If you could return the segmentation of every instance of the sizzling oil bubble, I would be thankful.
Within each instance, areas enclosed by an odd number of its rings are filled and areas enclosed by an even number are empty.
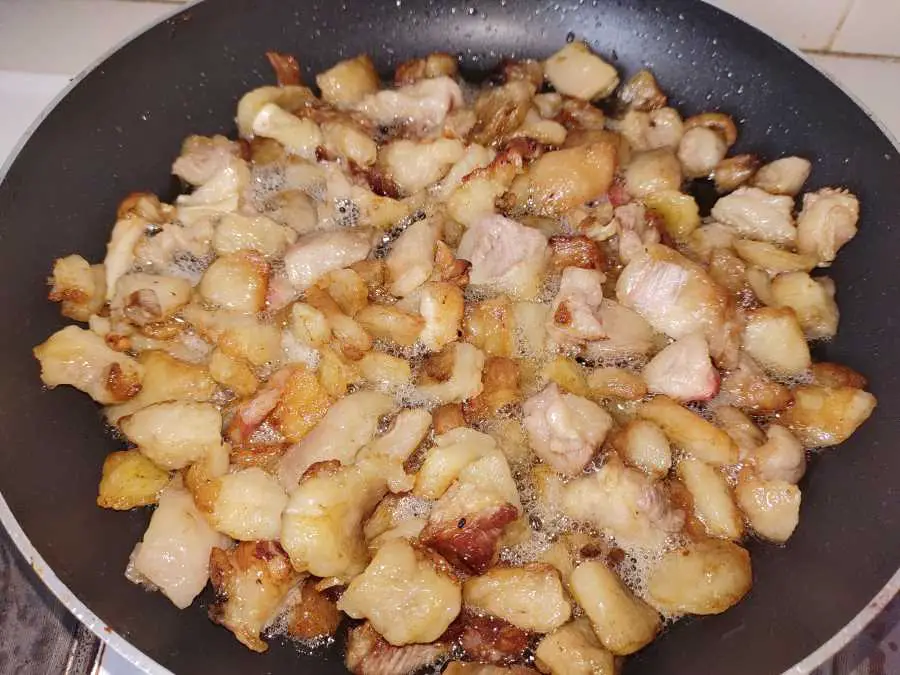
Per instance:
[[[649,549],[637,547],[621,547],[625,555],[621,562],[616,567],[616,571],[626,586],[630,588],[635,595],[648,601],[648,581],[650,573],[660,561],[665,553],[683,546],[686,542],[681,535],[671,535],[659,549]],[[677,620],[677,617],[672,617],[672,620]]]
[[[206,270],[213,261],[214,257],[211,255],[199,258],[186,253],[180,253],[175,255],[171,263],[159,272],[164,275],[187,279],[193,286],[197,286]]]
[[[385,258],[389,254],[394,241],[411,225],[416,222],[426,219],[429,215],[425,210],[420,209],[410,215],[399,222],[383,234],[381,241],[377,244],[372,253],[373,258],[378,259]]]
[[[426,518],[430,515],[434,502],[430,500],[418,497],[411,494],[407,494],[400,498],[394,505],[394,516],[397,522],[414,518]]]
[[[360,224],[361,210],[358,204],[349,198],[340,198],[334,200],[335,222],[339,227],[355,227]]]
[[[321,167],[304,162],[290,162],[286,164],[275,163],[261,167],[266,180],[261,184],[277,191],[295,189],[305,193],[317,201],[321,202],[325,200],[327,192],[326,176]],[[265,175],[271,171],[271,178]]]
[[[274,638],[279,638],[289,645],[295,648],[300,655],[313,656],[319,655],[326,649],[335,643],[335,636],[322,636],[310,639],[303,639],[290,636],[287,616],[282,616],[273,623],[266,631],[267,637]]]
[[[695,401],[685,404],[686,407],[710,423],[715,423],[715,418],[713,408],[706,402]]]
[[[264,421],[253,433],[249,440],[249,444],[256,444],[265,445],[281,443],[285,441],[284,437],[276,427],[270,421]]]
[[[812,384],[813,380],[813,375],[811,371],[805,371],[805,372],[793,375],[783,375],[773,374],[771,375],[772,379],[784,385],[790,389],[794,389],[798,386]],[[827,342],[827,339],[823,339],[822,342]]]
[[[501,551],[500,558],[502,562],[512,566],[521,566],[538,561],[543,553],[550,547],[552,542],[550,537],[543,530],[532,530],[528,539],[506,548]]]
[[[254,166],[251,173],[251,198],[254,203],[262,204],[266,202],[274,195],[285,187],[285,174],[284,167],[276,162],[268,165]]]
[[[285,363],[299,363],[304,364],[312,369],[316,369],[318,366],[320,355],[318,350],[310,346],[299,341],[290,330],[283,330],[281,344],[283,356]]]

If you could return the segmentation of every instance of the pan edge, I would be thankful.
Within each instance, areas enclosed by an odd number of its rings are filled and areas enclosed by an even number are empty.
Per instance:
[[[0,493],[0,522],[9,534],[18,551],[42,582],[71,614],[83,624],[105,644],[147,675],[175,675],[135,646],[126,638],[115,631],[72,592],[56,574],[36,549],[12,512],[2,493]],[[183,4],[177,5],[153,22],[129,34],[98,57],[74,77],[65,86],[28,126],[0,167],[0,184],[2,184],[27,143],[54,109],[88,76],[121,49],[142,35],[196,5],[204,0],[188,0]]]

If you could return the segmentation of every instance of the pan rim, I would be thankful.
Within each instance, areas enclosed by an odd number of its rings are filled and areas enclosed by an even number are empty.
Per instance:
[[[34,546],[11,510],[2,493],[0,493],[0,520],[19,552],[44,584],[66,608],[73,615],[107,645],[134,666],[148,675],[175,675],[114,630],[73,593],[46,562]],[[808,675],[827,660],[832,658],[866,627],[900,591],[900,567],[885,584],[848,623],[804,659],[784,671],[781,675]],[[75,76],[53,99],[32,122],[14,146],[0,168],[1,185],[24,147],[44,121],[63,99],[89,75],[122,48],[145,33],[196,5],[204,0],[187,0],[161,16],[155,21],[131,33],[107,50]],[[838,80],[815,63],[799,49],[786,43],[766,30],[707,0],[699,0],[715,10],[728,14],[774,41],[822,75],[854,103],[878,128],[895,149],[900,152],[898,138],[872,110]]]

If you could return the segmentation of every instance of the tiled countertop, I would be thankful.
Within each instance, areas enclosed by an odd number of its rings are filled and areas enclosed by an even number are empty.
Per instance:
[[[0,0],[0,163],[8,155],[29,125],[78,73],[118,43],[173,10],[173,2],[146,2],[130,0]],[[854,94],[899,138],[900,132],[900,0],[708,0],[807,52],[810,59]],[[892,675],[900,673],[900,602],[895,601],[881,617],[818,675]],[[49,673],[46,660],[41,665],[29,660],[4,661],[4,621],[24,605],[45,604],[47,617],[40,619],[58,630],[79,636],[73,619],[58,607],[45,588],[0,598],[0,672]],[[33,580],[5,549],[5,537],[0,535],[0,590],[13,579]],[[119,656],[107,652],[93,674],[133,675],[136,671]],[[71,669],[74,650],[53,656],[69,672],[90,672]]]

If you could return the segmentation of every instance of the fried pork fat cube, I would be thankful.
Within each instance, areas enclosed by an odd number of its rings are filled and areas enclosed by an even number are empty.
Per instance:
[[[375,437],[380,418],[393,410],[395,405],[392,397],[378,392],[360,391],[346,396],[333,404],[324,416],[300,442],[292,445],[281,459],[278,469],[278,477],[285,490],[292,490],[298,483],[306,470],[315,463],[337,459],[342,464],[350,464],[358,451]]]
[[[783,415],[782,422],[807,447],[826,447],[839,444],[848,439],[856,430],[872,413],[876,405],[876,400],[873,395],[858,388],[846,386],[826,387],[811,385],[803,385],[794,389],[794,402]]]
[[[719,390],[719,374],[710,359],[707,341],[701,334],[694,333],[677,340],[658,353],[643,369],[642,376],[647,383],[648,390],[653,393],[664,394],[683,402],[711,399]]]
[[[370,251],[372,240],[372,233],[364,229],[342,229],[310,234],[300,239],[286,252],[284,260],[287,276],[292,286],[299,292],[305,290],[328,272],[347,267],[366,258]]]
[[[714,467],[699,460],[685,457],[678,464],[676,470],[679,477],[692,497],[695,515],[704,525],[709,536],[736,540],[740,539],[744,530],[741,516],[731,494],[731,490],[723,474]]]
[[[287,494],[274,476],[257,467],[252,467],[215,478],[205,483],[195,491],[195,500],[199,508],[204,512],[215,529],[237,540],[244,541],[271,540],[279,538],[281,530],[281,517],[288,500]]]
[[[612,425],[612,418],[599,405],[583,397],[561,392],[555,383],[551,383],[544,390],[527,400],[523,405],[524,425],[532,448],[538,456],[557,471],[566,475],[574,475],[582,471],[602,443]]]
[[[748,467],[739,474],[735,495],[737,502],[754,532],[763,538],[778,543],[785,543],[793,533],[799,521],[799,513],[801,501],[801,492],[795,484],[780,480],[763,480]]]
[[[148,583],[158,588],[180,609],[186,608],[203,589],[209,578],[210,554],[215,547],[224,548],[228,540],[225,536],[212,529],[203,515],[195,506],[192,495],[177,482],[173,482],[160,494],[159,503],[142,538],[133,551],[126,576],[136,583]]]
[[[750,589],[752,582],[749,552],[734,543],[718,540],[706,540],[666,554],[652,570],[648,579],[648,596],[650,603],[663,612],[671,614],[691,613],[701,615],[721,613],[737,603]]]
[[[538,292],[544,270],[549,260],[547,238],[539,231],[501,216],[496,215],[481,219],[466,231],[460,243],[457,256],[472,263],[469,276],[471,285],[489,287],[523,299],[533,299]]]
[[[98,313],[106,302],[105,283],[105,271],[102,265],[92,265],[79,255],[70,255],[55,261],[50,281],[51,285],[49,299],[55,302],[60,302],[62,315],[77,321],[88,321],[91,315]]]
[[[403,464],[418,446],[430,427],[431,417],[425,410],[406,410],[399,415],[390,430],[366,445],[358,454],[355,463],[343,467],[338,460],[319,461],[306,471],[299,485],[291,489],[288,502],[282,518],[281,541],[295,568],[322,577],[335,577],[344,581],[350,580],[364,569],[368,561],[368,548],[363,529],[363,522],[391,489],[397,492],[408,491],[413,483],[403,470]]]
[[[165,469],[182,469],[222,445],[221,432],[222,420],[220,411],[210,403],[186,401],[170,401],[151,405],[121,420],[120,427],[125,436],[156,464]]]
[[[338,607],[353,618],[366,618],[380,635],[395,646],[431,642],[440,637],[460,612],[462,595],[459,582],[446,571],[446,566],[439,557],[417,549],[404,540],[394,540],[382,546],[364,572],[352,581],[338,603]]]
[[[288,593],[301,577],[294,571],[286,554],[277,542],[268,541],[241,542],[233,549],[213,548],[210,559],[210,577],[216,596],[216,603],[210,608],[210,618],[233,632],[238,640],[253,651],[264,652],[268,647],[259,635],[276,617]]]
[[[54,334],[44,343],[34,348],[34,355],[41,364],[41,379],[50,389],[60,385],[70,385],[86,393],[99,403],[104,404],[121,403],[137,395],[141,388],[143,369],[135,359],[111,349],[102,338],[90,331],[73,326],[69,326]]]
[[[417,478],[415,489],[436,499],[421,537],[422,541],[440,554],[457,569],[467,574],[484,572],[496,562],[499,551],[499,541],[506,527],[518,519],[523,510],[508,462],[493,437],[465,428],[458,428],[446,433],[428,454]]]
[[[283,617],[287,633],[292,637],[303,640],[314,640],[332,636],[336,633],[343,617],[334,600],[326,596],[327,588],[320,592],[319,587],[330,584],[312,577],[305,580],[299,588],[294,589],[285,602],[287,608]]]
[[[423,80],[392,90],[382,90],[364,97],[357,105],[357,110],[377,124],[388,126],[398,122],[403,122],[424,130],[432,129],[441,125],[451,110],[463,103],[463,97],[459,85],[449,77],[443,76]]]
[[[429,358],[426,362],[424,369],[425,381],[419,383],[410,397],[414,403],[451,403],[462,402],[477,396],[483,392],[482,373],[485,363],[484,352],[467,342],[452,342],[440,353]]]
[[[464,609],[455,623],[462,626],[458,643],[469,659],[480,662],[499,664],[515,663],[523,659],[530,645],[532,634],[498,617]],[[447,632],[453,635],[454,625]]]
[[[605,648],[614,654],[625,655],[635,652],[653,640],[660,629],[661,623],[660,617],[654,609],[632,594],[616,575],[601,562],[587,561],[576,567],[571,576],[570,586],[574,595],[590,621],[595,634]]]
[[[571,606],[565,596],[558,572],[551,565],[533,564],[525,567],[496,567],[479,576],[467,580],[463,588],[463,601],[467,606],[500,618],[523,630],[542,633],[547,633],[563,625],[571,617]]]
[[[136,359],[143,371],[142,386],[138,394],[127,401],[107,408],[105,414],[109,423],[117,424],[119,420],[150,405],[167,401],[194,401],[201,402],[210,400],[216,391],[216,383],[205,365],[184,362],[162,351],[148,350],[140,353]]]
[[[345,655],[345,664],[348,670],[355,675],[411,675],[443,659],[449,654],[451,645],[445,642],[433,642],[429,644],[410,644],[398,647],[385,640],[372,626],[371,622],[366,622],[349,630]]]
[[[114,452],[108,455],[103,465],[103,473],[99,488],[97,502],[98,506],[118,510],[125,510],[157,503],[159,494],[169,481],[171,475],[157,466],[139,451],[134,449],[124,451]]]
[[[647,548],[660,548],[671,535],[680,531],[684,520],[683,513],[672,507],[662,487],[637,470],[625,466],[618,458],[612,457],[596,472],[578,477],[566,484],[561,491],[561,507],[565,513],[575,520],[587,523],[623,542]]]
[[[508,212],[519,212],[548,217],[557,217],[606,193],[612,184],[616,163],[616,147],[610,140],[604,139],[599,142],[546,153],[534,161],[523,174],[513,180],[507,193],[503,194],[504,209]]]
[[[362,531],[362,521],[388,492],[386,481],[372,465],[340,467],[337,461],[314,465],[312,475],[307,477],[292,491],[283,515],[280,540],[296,568],[321,577],[335,577],[346,581],[363,571],[368,560],[367,548]]]
[[[535,653],[535,664],[541,672],[553,675],[613,675],[615,671],[615,657],[601,645],[587,618],[579,618],[553,631],[538,643]]]
[[[563,94],[590,101],[608,96],[618,86],[619,78],[616,69],[591,52],[585,42],[571,42],[551,57],[544,63],[544,70],[547,78],[556,90]]]
[[[672,465],[672,453],[669,441],[659,426],[646,420],[636,419],[628,422],[613,435],[611,441],[613,446],[624,462],[640,470],[652,478],[664,478],[668,473]]]
[[[559,344],[582,344],[607,338],[607,332],[602,321],[601,307],[603,298],[602,284],[606,277],[599,271],[568,267],[563,270],[560,282],[560,287],[550,307],[550,319],[548,323],[548,332]]]
[[[655,243],[647,247],[647,253],[633,260],[622,272],[617,282],[616,292],[619,302],[640,314],[653,328],[677,340],[693,333],[700,333],[706,337],[714,358],[726,358],[729,346],[728,342],[731,319],[727,292],[712,280],[704,268],[688,260],[672,249]]]

